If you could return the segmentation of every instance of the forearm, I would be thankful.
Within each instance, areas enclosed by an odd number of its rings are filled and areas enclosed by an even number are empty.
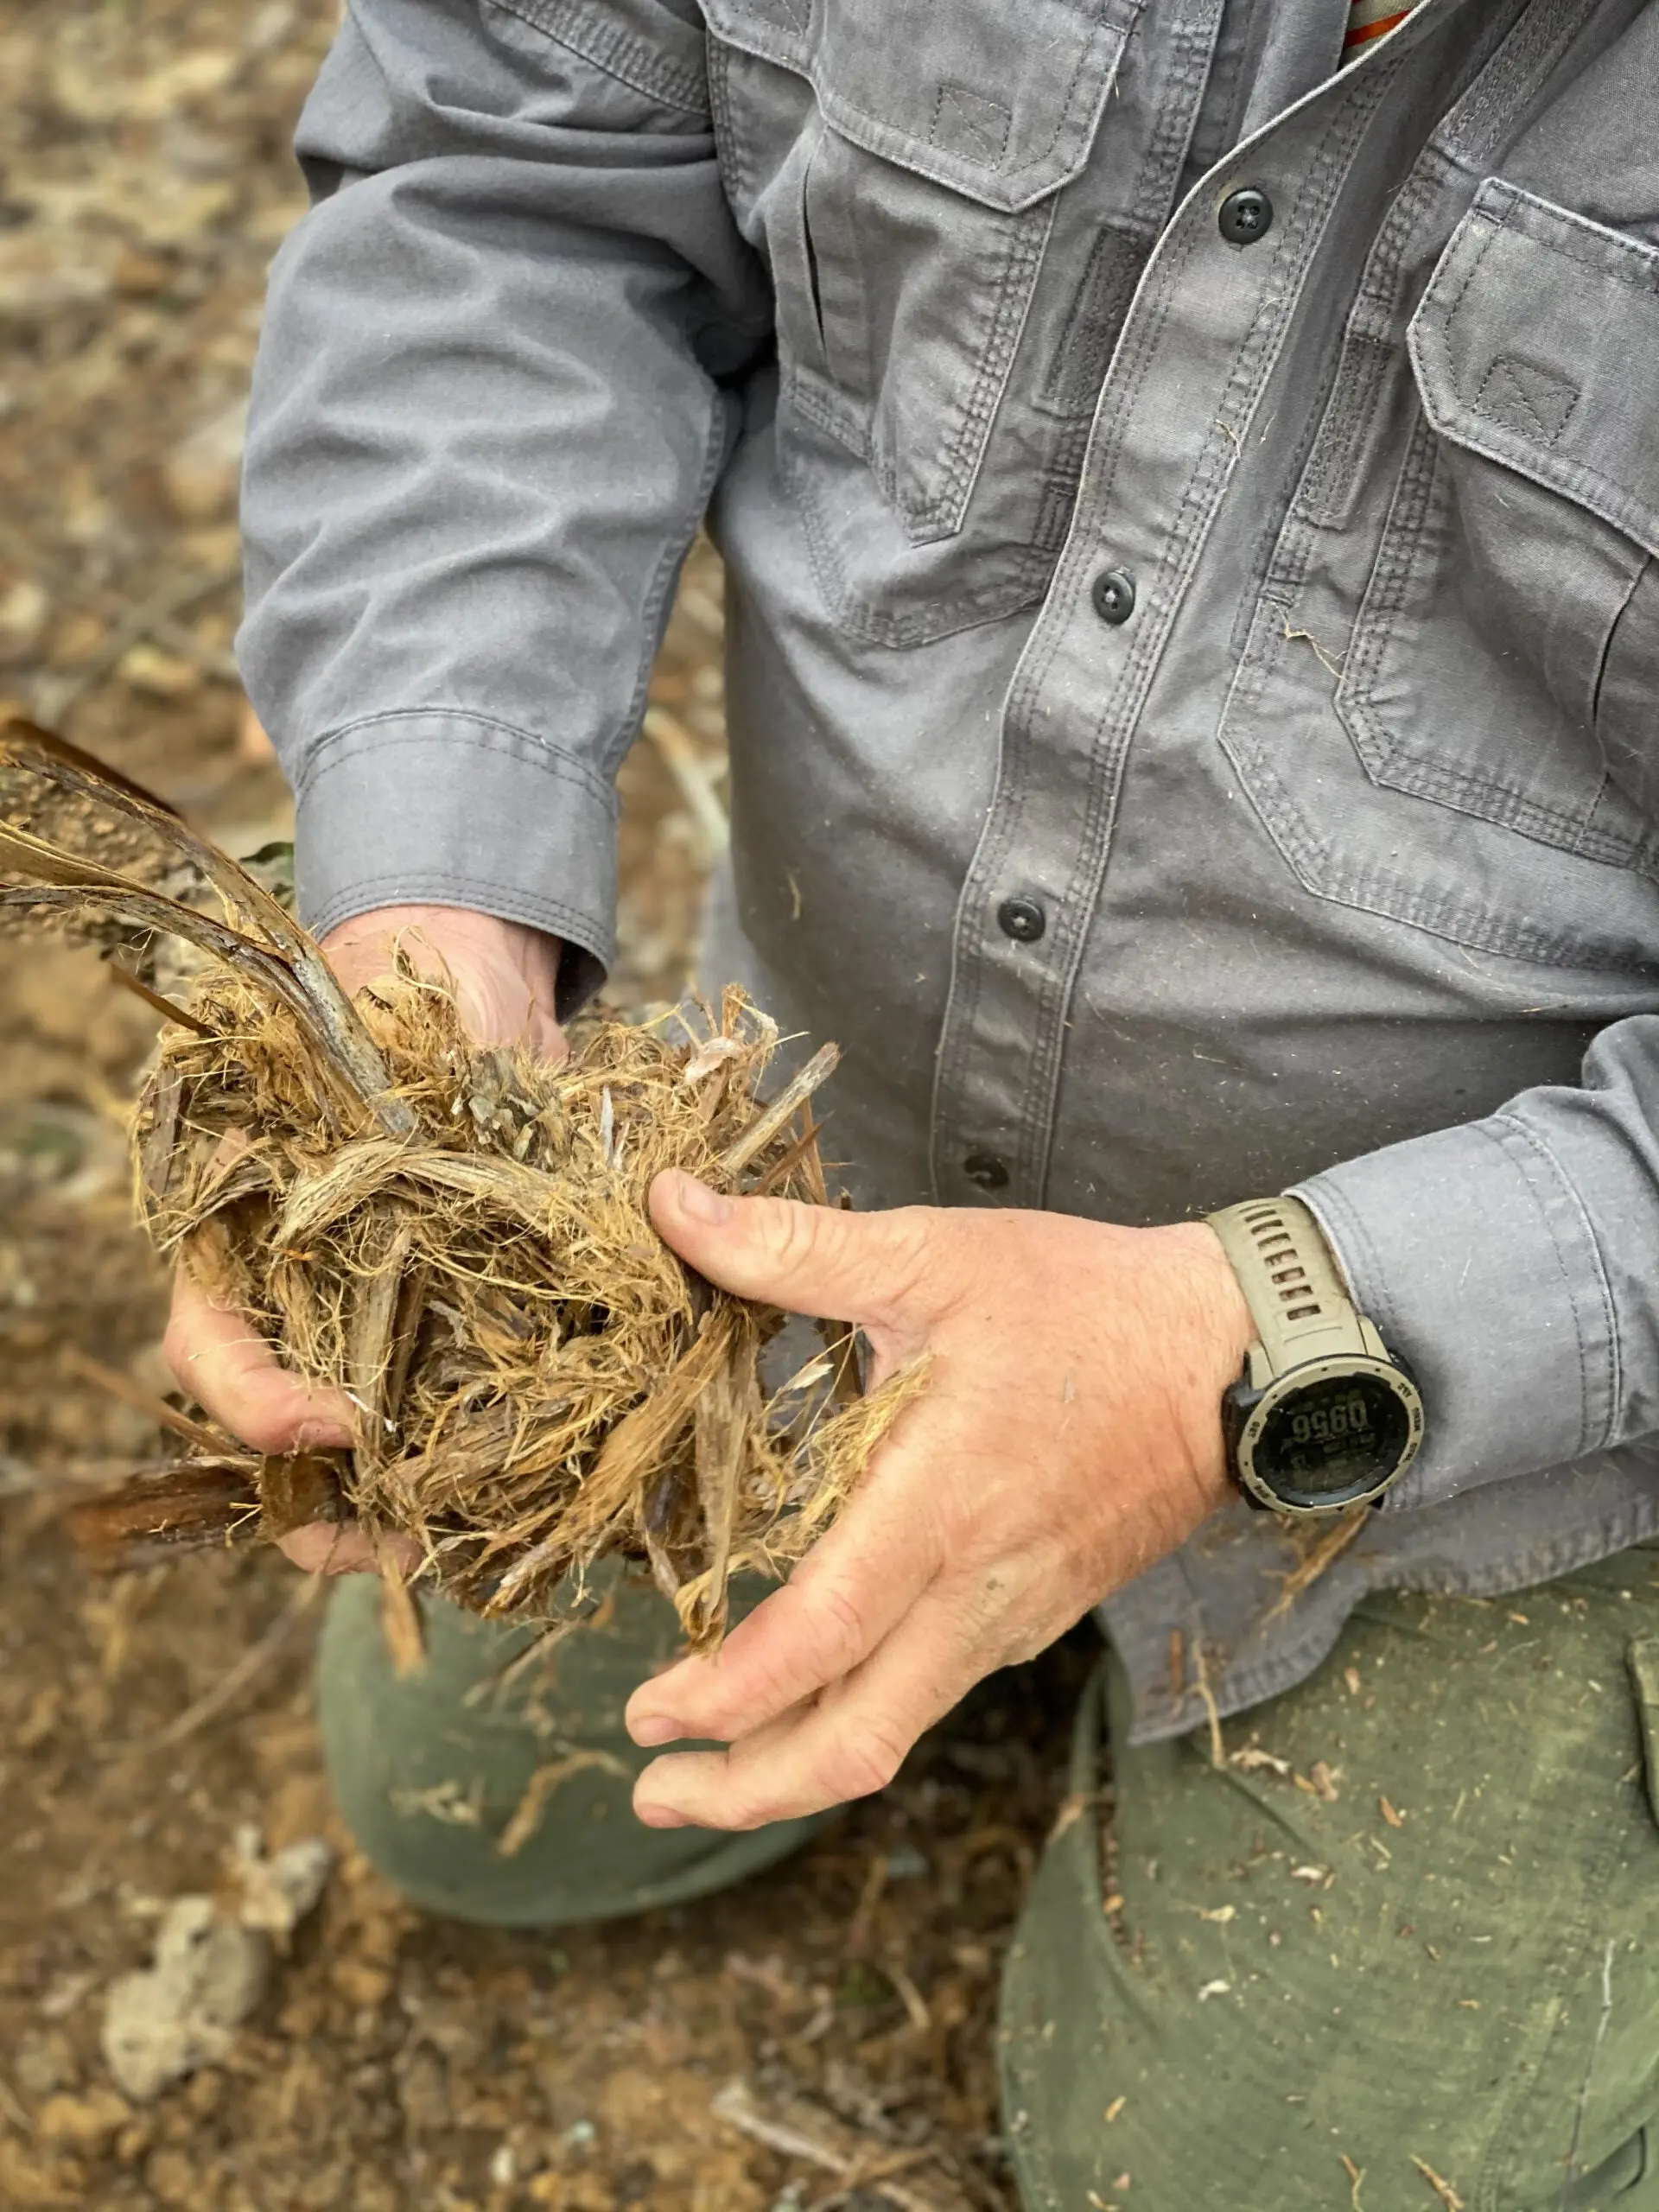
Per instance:
[[[1583,1087],[1542,1087],[1522,1094],[1484,1120],[1400,1144],[1317,1176],[1298,1192],[1319,1214],[1360,1305],[1419,1376],[1428,1415],[1422,1454],[1387,1503],[1389,1510],[1433,1503],[1473,1485],[1542,1470],[1654,1433],[1659,1413],[1659,1020],[1640,1016],[1605,1031],[1586,1058]]]
[[[662,0],[621,0],[617,14],[657,40],[658,64],[624,82],[513,16],[371,0],[349,22],[302,120],[299,143],[321,198],[277,259],[256,377],[244,489],[249,609],[239,646],[251,693],[296,789],[302,907],[322,931],[369,908],[412,901],[490,912],[569,941],[560,988],[567,1002],[590,990],[611,956],[614,892],[614,766],[632,734],[671,584],[726,448],[731,404],[721,387],[765,322],[765,296],[724,206],[696,70],[701,35]]]

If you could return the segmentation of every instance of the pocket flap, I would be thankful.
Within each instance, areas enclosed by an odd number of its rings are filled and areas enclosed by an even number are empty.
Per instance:
[[[1426,414],[1439,434],[1514,469],[1593,512],[1659,556],[1659,250],[1554,206],[1498,179],[1487,179],[1443,253],[1411,326],[1409,346]]]
[[[1656,1820],[1659,1821],[1659,1635],[1648,1635],[1634,1638],[1626,1647],[1626,1661],[1636,1696],[1648,1795]]]
[[[708,26],[723,41],[807,76],[827,119],[841,135],[867,149],[1001,211],[1014,212],[1037,203],[1067,182],[1084,165],[1141,0],[702,0]]]

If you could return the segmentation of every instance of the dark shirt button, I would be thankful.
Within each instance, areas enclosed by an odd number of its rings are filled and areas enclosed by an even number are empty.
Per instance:
[[[1255,243],[1266,235],[1273,224],[1274,210],[1267,194],[1252,187],[1232,191],[1222,202],[1218,213],[1218,226],[1224,239],[1241,247]]]
[[[976,1152],[967,1156],[963,1163],[963,1172],[969,1179],[984,1191],[995,1191],[1006,1187],[1009,1180],[1009,1173],[1004,1162],[995,1154]]]
[[[1127,570],[1114,569],[1103,572],[1095,578],[1091,589],[1094,607],[1101,620],[1114,626],[1125,622],[1133,612],[1136,594],[1134,577]]]
[[[1046,923],[1046,910],[1039,901],[1028,896],[1020,895],[1009,898],[1002,902],[997,911],[997,922],[1007,937],[1021,943],[1034,943],[1043,936]]]

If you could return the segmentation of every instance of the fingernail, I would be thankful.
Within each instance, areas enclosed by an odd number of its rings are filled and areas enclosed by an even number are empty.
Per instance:
[[[683,1815],[668,1807],[658,1805],[645,1805],[635,1807],[636,1816],[641,1823],[652,1828],[666,1829],[683,1827],[691,1824]]]
[[[696,1179],[682,1171],[677,1173],[676,1196],[681,1210],[690,1217],[710,1225],[721,1225],[730,1219],[734,1204],[729,1198],[717,1192]]]
[[[626,1723],[633,1743],[642,1748],[652,1748],[679,1739],[686,1732],[681,1723],[662,1716],[646,1716]]]
[[[295,1430],[291,1449],[296,1454],[349,1447],[352,1439],[345,1426],[334,1419],[320,1418],[301,1421]]]

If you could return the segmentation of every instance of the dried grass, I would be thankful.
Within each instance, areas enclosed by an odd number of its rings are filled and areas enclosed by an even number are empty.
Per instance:
[[[83,1517],[96,1542],[125,1559],[156,1542],[279,1536],[307,1520],[355,1516],[376,1541],[401,1534],[420,1547],[412,1587],[435,1586],[484,1616],[550,1620],[579,1602],[588,1570],[612,1554],[645,1559],[700,1649],[723,1632],[730,1576],[747,1567],[778,1573],[827,1527],[921,1376],[912,1370],[860,1397],[849,1332],[770,1398],[761,1389],[759,1355],[783,1317],[715,1289],[683,1264],[651,1227],[645,1194],[658,1171],[682,1167],[720,1187],[829,1203],[808,1101],[836,1058],[827,1046],[766,1107],[758,1095],[779,1042],[774,1025],[733,989],[715,1011],[645,1027],[597,1020],[579,1031],[569,1062],[555,1069],[518,1050],[476,1048],[460,1029],[453,993],[400,959],[395,976],[348,1003],[313,942],[270,893],[149,798],[48,734],[14,721],[0,736],[0,859],[32,880],[0,893],[0,906],[90,916],[103,936],[171,931],[204,956],[188,1006],[174,1007],[134,1122],[138,1215],[156,1247],[244,1312],[308,1382],[344,1389],[357,1414],[350,1453],[258,1461],[225,1438]],[[222,911],[211,915],[37,830],[46,798],[119,826],[195,869]]]

